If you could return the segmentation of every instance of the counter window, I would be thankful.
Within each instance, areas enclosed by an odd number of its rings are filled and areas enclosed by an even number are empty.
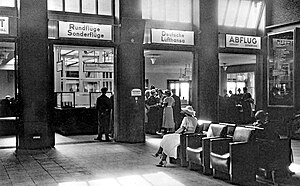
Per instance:
[[[113,91],[113,72],[114,56],[114,52],[113,48],[90,48],[70,46],[54,46],[55,76],[55,92],[57,95],[57,107],[90,107],[94,105],[95,96],[98,95],[102,87],[107,87],[110,95]],[[67,100],[68,103],[64,104],[64,100]]]

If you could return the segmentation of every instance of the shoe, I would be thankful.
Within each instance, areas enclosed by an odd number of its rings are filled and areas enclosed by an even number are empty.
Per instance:
[[[156,153],[151,155],[154,157],[159,157],[161,155],[157,153]]]
[[[158,167],[166,167],[167,162],[165,161],[161,161],[157,164],[155,165]]]
[[[102,141],[102,139],[97,137],[98,138],[94,138],[94,140]]]

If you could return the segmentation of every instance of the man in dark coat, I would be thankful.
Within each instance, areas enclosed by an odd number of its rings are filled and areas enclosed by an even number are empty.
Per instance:
[[[173,107],[173,112],[175,124],[175,130],[176,130],[180,127],[182,119],[183,119],[183,115],[181,115],[181,102],[180,97],[176,95],[176,90],[174,89],[170,90],[172,91],[172,96],[175,101],[175,105]]]
[[[102,93],[97,99],[96,104],[96,108],[98,111],[98,134],[97,138],[94,139],[102,141],[102,134],[105,134],[105,141],[110,141],[109,136],[110,119],[111,105],[111,101],[106,95],[108,89],[105,87],[104,86],[101,90],[101,94]]]

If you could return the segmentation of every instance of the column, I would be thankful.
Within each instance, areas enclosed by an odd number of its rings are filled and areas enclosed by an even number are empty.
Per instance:
[[[19,26],[18,59],[18,83],[20,107],[20,119],[17,136],[18,140],[17,148],[22,149],[34,149],[54,146],[54,133],[51,128],[52,109],[51,105],[53,96],[53,72],[48,60],[48,28],[47,5],[47,0],[21,0],[19,8]]]
[[[195,66],[197,75],[195,77],[196,88],[194,97],[193,97],[196,102],[196,107],[198,114],[199,119],[205,119],[214,121],[218,121],[218,105],[219,83],[219,71],[218,48],[218,0],[199,0],[199,4],[195,4],[194,16],[196,11],[199,17],[194,17],[195,30],[197,35],[196,38],[196,43],[197,47],[196,52],[196,62]]]
[[[143,48],[144,22],[142,19],[140,0],[118,0],[116,6],[117,13],[116,18],[116,25],[121,25],[120,27],[116,27],[115,31],[115,35],[117,46],[117,61],[115,65],[115,77],[116,81],[115,96],[116,101],[115,108],[115,137],[116,141],[121,142],[135,143],[140,142],[145,142],[144,121],[144,71]],[[131,89],[140,89],[143,95],[136,98],[131,96]]]

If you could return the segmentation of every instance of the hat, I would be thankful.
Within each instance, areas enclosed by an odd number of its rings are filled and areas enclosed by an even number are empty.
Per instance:
[[[260,110],[256,112],[255,117],[257,120],[261,120],[262,119],[266,116],[268,115],[268,113],[262,110]]]
[[[182,108],[182,112],[190,115],[195,116],[195,112],[196,113],[193,108],[192,106],[187,106],[184,108]]]
[[[11,96],[10,95],[6,95],[5,98],[11,98]]]
[[[101,87],[101,92],[104,93],[105,93],[109,90],[108,89],[107,87],[103,87],[102,89]]]

